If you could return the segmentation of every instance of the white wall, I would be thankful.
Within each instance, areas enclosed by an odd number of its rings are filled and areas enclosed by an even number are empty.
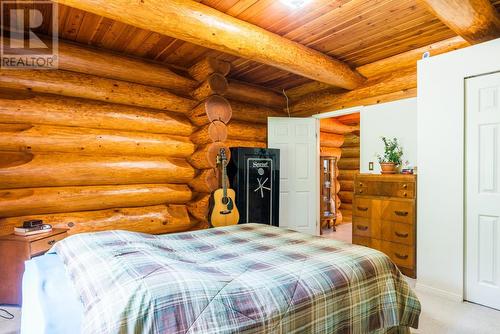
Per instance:
[[[362,173],[380,173],[380,167],[376,155],[384,153],[384,145],[381,139],[382,135],[389,138],[397,138],[403,148],[404,154],[403,161],[409,160],[411,167],[417,165],[417,98],[411,98],[393,102],[364,107],[360,114],[360,161]],[[374,171],[369,171],[369,162],[374,162]]]
[[[425,289],[458,300],[463,300],[464,284],[464,155],[464,78],[492,72],[500,71],[500,38],[486,43],[419,61],[418,68],[418,140],[418,202],[417,251],[417,289]]]

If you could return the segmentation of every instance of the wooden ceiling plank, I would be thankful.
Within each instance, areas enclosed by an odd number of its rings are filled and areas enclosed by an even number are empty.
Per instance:
[[[458,35],[461,36],[470,43],[474,44],[483,42],[500,37],[500,16],[489,0],[420,0],[430,11]]]
[[[76,40],[77,35],[80,28],[82,24],[85,12],[74,8],[70,8],[65,21],[63,30],[59,31],[59,35],[68,40]]]
[[[145,0],[131,3],[124,0],[55,0],[59,3],[91,12],[138,27],[154,31],[213,49],[251,59],[294,73],[313,79],[349,89],[359,86],[364,80],[362,76],[352,70],[345,64],[302,45],[286,39],[253,25],[235,18],[193,1],[174,0],[166,2],[158,2],[151,0]]]
[[[85,12],[81,11],[85,14],[82,21],[82,28],[78,32],[75,41],[84,44],[89,44],[97,30],[93,27],[98,27],[104,18],[101,16],[96,15],[92,13]]]

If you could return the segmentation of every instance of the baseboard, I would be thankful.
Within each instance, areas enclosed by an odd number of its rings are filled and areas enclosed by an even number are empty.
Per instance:
[[[415,287],[415,291],[434,295],[451,301],[458,302],[463,302],[463,296],[458,294],[457,294],[447,291],[430,286],[420,283],[417,280]]]

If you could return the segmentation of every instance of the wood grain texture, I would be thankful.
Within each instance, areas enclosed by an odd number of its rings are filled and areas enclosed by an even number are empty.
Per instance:
[[[231,148],[236,147],[241,147],[260,148],[267,148],[267,142],[256,141],[240,140],[227,140],[223,143],[227,146]]]
[[[79,73],[60,70],[0,70],[0,87],[12,89],[16,89],[74,97],[84,98],[94,100],[170,111],[184,113],[189,111],[196,106],[197,102],[171,93],[165,89],[127,82],[110,79]]]
[[[213,57],[205,57],[200,61],[190,67],[188,71],[191,77],[192,77],[199,82],[205,81],[207,78],[213,74],[219,74],[225,77],[229,72],[231,67],[230,63],[217,59]]]
[[[353,105],[363,105],[366,100],[385,95],[409,91],[416,88],[417,83],[416,74],[416,69],[412,67],[368,79],[362,86],[355,90],[343,93],[336,93],[335,91],[325,90],[315,93],[311,93],[303,97],[292,105],[291,110],[293,115],[302,115],[304,116],[329,111],[345,108]]]
[[[342,135],[351,133],[355,131],[359,131],[360,128],[359,125],[347,125],[333,118],[326,118],[320,120],[320,130],[323,132]]]
[[[198,175],[192,179],[189,183],[189,185],[194,192],[203,193],[210,193],[220,187],[219,180],[219,173],[217,169],[211,168],[209,169],[205,169],[200,171]]]
[[[228,80],[229,84],[227,92],[225,93],[225,97],[229,99],[243,102],[256,104],[269,107],[283,109],[286,105],[286,99],[284,95],[269,89],[266,89],[260,86],[247,84],[233,79],[234,80]]]
[[[192,142],[198,145],[202,145],[214,142],[218,142],[225,141],[228,136],[228,130],[226,124],[220,121],[214,121],[202,127],[197,131],[190,136]]]
[[[303,45],[281,37],[257,26],[225,14],[197,2],[177,0],[159,3],[150,0],[146,0],[132,4],[121,0],[78,0],[57,0],[58,3],[77,8],[113,19],[127,24],[184,40],[199,45],[231,54],[255,60],[312,79],[348,89],[353,89],[363,82],[363,77],[351,70],[349,66]]]
[[[20,151],[34,153],[51,152],[108,155],[134,155],[145,156],[152,155],[178,157],[189,157],[194,151],[194,144],[186,137],[139,132],[132,132],[71,127],[61,127],[42,125],[18,124],[0,124],[0,150],[9,151]]]
[[[155,234],[169,233],[186,231],[190,229],[193,223],[190,219],[185,205],[161,205],[141,207],[121,208],[116,208],[104,210],[58,213],[38,215],[33,215],[5,218],[0,218],[0,235],[10,234],[14,227],[20,225],[24,221],[34,219],[40,219],[56,228],[64,228],[69,229],[67,233],[72,234],[87,232],[95,232],[116,229]]]
[[[500,16],[489,0],[419,0],[437,17],[458,35],[466,39],[469,43],[474,44],[483,42],[500,37]]]
[[[335,147],[331,147],[321,146],[320,149],[320,156],[331,157],[336,157],[338,160],[341,156],[342,152],[340,148]]]
[[[203,126],[215,121],[220,121],[226,124],[231,119],[233,112],[231,105],[224,97],[216,95],[212,95],[198,105],[187,113],[187,116],[194,125],[199,126]]]
[[[56,154],[52,152],[39,154],[35,154],[20,152],[8,152],[0,151],[0,184],[3,189],[12,188],[47,187],[66,186],[111,185],[169,183],[188,183],[195,177],[195,170],[183,159],[160,156],[141,157],[121,155],[117,156],[112,156],[69,154]]]
[[[323,147],[328,147],[337,148],[342,146],[344,142],[344,135],[340,134],[336,134],[327,132],[320,132],[320,146]]]
[[[221,148],[225,149],[228,162],[230,159],[230,152],[225,142],[216,142],[200,146],[197,149],[188,159],[190,164],[197,169],[202,169],[217,168],[217,156],[219,153]]]
[[[0,189],[0,217],[12,217],[33,214],[40,214],[85,211],[108,209],[119,207],[126,207],[147,206],[163,204],[183,204],[191,200],[191,190],[185,185],[157,184],[142,184],[137,185],[90,186],[74,187],[55,187],[12,189]]]
[[[228,88],[228,83],[225,77],[217,73],[212,74],[204,81],[193,91],[192,90],[191,96],[195,99],[201,101],[212,95],[223,95],[227,92]]]
[[[58,68],[62,70],[70,71],[93,75],[105,78],[131,82],[157,87],[161,87],[180,94],[186,95],[198,85],[196,81],[176,73],[171,70],[164,64],[148,61],[143,59],[128,57],[104,50],[65,41],[59,39],[58,48]],[[9,43],[9,39],[4,38],[0,43]]]
[[[234,120],[250,122],[255,123],[263,123],[267,124],[267,117],[282,117],[287,116],[282,111],[270,108],[265,106],[235,101],[231,100],[230,102],[232,109],[232,119]]]
[[[196,219],[203,222],[208,222],[210,194],[199,194],[194,200],[187,204],[187,207],[190,214]]]
[[[193,132],[194,127],[185,116],[169,112],[162,112],[158,110],[121,105],[84,99],[65,97],[54,95],[34,95],[21,99],[16,99],[11,96],[7,97],[0,97],[0,123],[20,123],[63,126],[82,127],[86,128],[135,131],[170,134],[184,136],[188,136]]]
[[[246,141],[244,140],[267,142],[267,125],[265,124],[254,123],[232,120],[228,123],[227,128],[228,140],[239,140]]]

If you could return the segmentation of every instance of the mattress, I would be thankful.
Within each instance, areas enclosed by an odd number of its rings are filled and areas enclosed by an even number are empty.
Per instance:
[[[263,333],[275,334],[326,333],[409,333],[409,327],[417,328],[420,311],[420,303],[397,268],[385,254],[372,249],[274,227],[258,224],[245,224],[235,226],[159,236],[123,231],[110,231],[73,235],[57,243],[53,249],[63,261],[84,306],[82,333],[139,333],[202,334]]]
[[[21,334],[58,334],[79,333],[83,314],[83,307],[80,300],[60,258],[55,254],[48,254],[31,259],[25,263],[25,272],[23,278],[23,291],[21,329]]]

